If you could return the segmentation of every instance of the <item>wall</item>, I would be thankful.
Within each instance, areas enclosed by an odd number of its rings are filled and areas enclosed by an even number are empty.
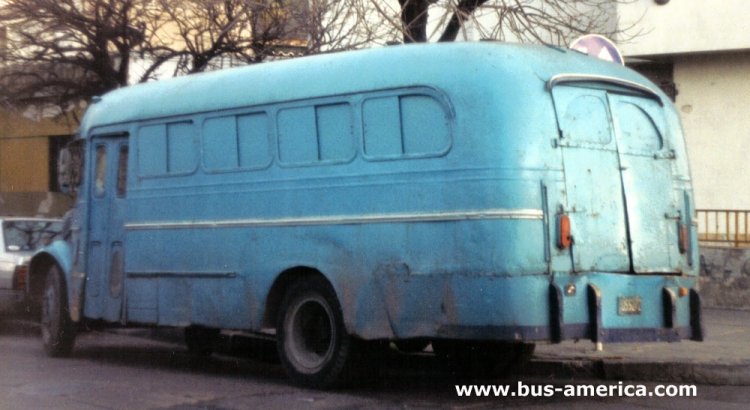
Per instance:
[[[10,138],[0,139],[0,192],[40,192],[47,191],[49,186],[49,155],[48,140],[45,136],[40,138]]]
[[[703,246],[701,250],[701,267],[700,290],[703,300],[703,307],[714,307],[750,310],[750,249],[726,248],[712,248]]]
[[[750,52],[703,55],[688,55],[674,58],[674,78],[677,88],[676,106],[680,112],[684,126],[694,182],[696,206],[700,209],[720,208],[725,209],[750,209],[750,190],[743,189],[744,183],[738,184],[739,176],[750,174],[750,164],[747,159],[747,154],[750,150],[750,116],[747,109],[750,105],[750,82],[747,75],[750,71]]]
[[[77,126],[73,117],[55,117],[33,109],[29,109],[25,111],[6,111],[0,110],[0,192],[44,192],[49,190],[50,167],[50,137],[71,135]]]
[[[695,0],[672,0],[664,6],[657,5],[654,0],[638,0],[618,5],[618,17],[621,28],[638,26],[632,33],[640,32],[639,36],[625,43],[619,41],[618,45],[626,56],[644,56],[725,50],[750,49],[750,37],[746,34],[750,29],[750,3],[746,0],[725,0],[717,1]]]

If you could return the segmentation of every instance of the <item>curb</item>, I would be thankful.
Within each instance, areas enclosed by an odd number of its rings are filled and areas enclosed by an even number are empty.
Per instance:
[[[544,377],[589,378],[596,378],[604,380],[662,382],[686,382],[711,385],[739,385],[746,386],[750,385],[750,363],[724,364],[713,363],[641,362],[623,361],[607,359],[594,359],[556,360],[536,358],[526,365],[521,374],[529,376]]]

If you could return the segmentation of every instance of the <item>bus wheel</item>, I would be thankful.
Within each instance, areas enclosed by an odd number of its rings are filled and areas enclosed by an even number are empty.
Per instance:
[[[326,388],[335,386],[341,381],[353,358],[353,347],[355,343],[346,331],[340,306],[333,290],[328,283],[321,278],[311,277],[294,283],[287,292],[284,297],[277,321],[277,348],[282,365],[292,381],[304,386],[318,388]]]
[[[207,328],[196,326],[192,326],[184,328],[184,336],[186,345],[189,353],[195,356],[204,357],[208,357],[216,350],[216,346],[219,339],[220,331],[219,329]]]
[[[69,356],[72,351],[75,340],[75,326],[70,317],[64,283],[59,270],[56,265],[52,265],[48,271],[45,283],[44,292],[42,296],[41,317],[41,332],[44,349],[47,354],[52,357],[62,357]]]

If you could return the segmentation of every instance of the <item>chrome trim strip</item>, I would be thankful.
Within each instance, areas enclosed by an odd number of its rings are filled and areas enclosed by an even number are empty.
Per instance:
[[[306,226],[317,225],[340,225],[386,223],[410,222],[438,222],[472,220],[499,219],[543,220],[544,215],[543,211],[538,209],[489,209],[485,210],[429,213],[353,215],[323,216],[278,218],[274,219],[246,219],[215,221],[174,221],[129,223],[125,224],[125,229],[130,230],[192,229],[197,228],[268,227]]]
[[[636,90],[644,93],[657,100],[661,106],[663,104],[662,100],[658,93],[651,88],[635,82],[614,77],[584,74],[560,74],[554,76],[547,81],[546,86],[547,90],[551,91],[554,86],[561,83],[578,82],[584,82],[588,81],[608,83]]]
[[[185,277],[194,278],[233,278],[237,277],[237,272],[167,272],[151,271],[147,272],[143,272],[127,272],[126,275],[129,278],[160,278],[164,277],[169,278],[187,278]]]

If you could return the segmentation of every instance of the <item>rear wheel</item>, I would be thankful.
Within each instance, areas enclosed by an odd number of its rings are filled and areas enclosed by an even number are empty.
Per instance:
[[[56,357],[60,357],[69,356],[72,351],[75,340],[75,326],[70,317],[67,299],[66,288],[59,270],[56,265],[52,265],[48,271],[45,283],[44,291],[42,296],[41,317],[41,332],[44,349],[49,356]]]
[[[294,382],[307,387],[324,388],[335,386],[341,382],[345,371],[349,369],[352,361],[355,342],[347,333],[343,321],[343,317],[339,303],[331,286],[323,278],[311,277],[297,282],[290,287],[283,300],[277,322],[277,348],[281,362],[287,374]]]

